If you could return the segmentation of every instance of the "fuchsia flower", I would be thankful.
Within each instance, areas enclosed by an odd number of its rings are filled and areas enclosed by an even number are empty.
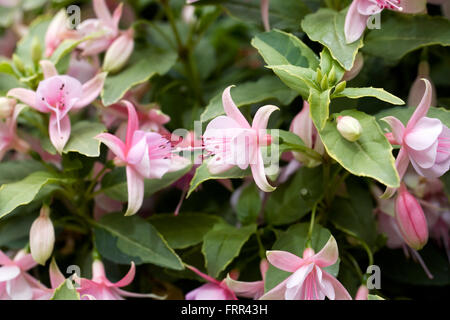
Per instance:
[[[396,160],[396,166],[401,180],[404,175],[410,161],[417,173],[425,177],[433,178],[441,176],[449,170],[450,164],[450,129],[443,124],[439,119],[425,117],[430,107],[432,96],[431,84],[428,80],[424,79],[426,87],[425,92],[422,99],[405,128],[401,121],[391,115],[382,119],[388,123],[392,129],[392,135],[388,135],[392,144],[402,145]],[[386,192],[389,196],[393,194],[394,190],[388,188]]]
[[[426,7],[426,0],[353,0],[353,1],[348,10],[345,22],[345,35],[347,43],[351,43],[359,39],[365,30],[367,21],[370,16],[377,14],[386,9],[387,9],[404,13],[419,13],[424,11]]]
[[[324,152],[324,146],[319,135],[317,130],[310,116],[310,108],[308,102],[304,101],[302,110],[295,116],[291,123],[289,130],[299,136],[305,144],[305,146],[316,151],[317,152],[322,155]],[[295,159],[307,166],[315,166],[321,163],[299,152],[293,152]]]
[[[71,130],[71,126],[70,119],[68,114],[70,110],[78,110],[90,104],[100,93],[103,87],[106,73],[100,73],[83,85],[76,79],[66,75],[58,75],[55,67],[52,62],[44,60],[40,62],[44,76],[44,80],[40,82],[36,92],[28,89],[20,88],[11,89],[7,95],[22,101],[38,111],[45,113],[50,113],[49,128],[49,135],[52,143],[56,150],[61,154],[70,136]]]
[[[122,3],[117,6],[112,15],[111,15],[107,6],[104,0],[93,0],[93,5],[97,18],[98,19],[87,19],[80,24],[77,29],[82,36],[91,36],[94,34],[98,34],[95,38],[82,42],[78,47],[83,50],[82,55],[87,56],[95,55],[105,51],[119,35],[119,23],[122,13]]]
[[[427,79],[431,85],[432,96],[430,106],[437,106],[436,89],[430,77],[430,67],[427,61],[421,61],[418,66],[418,73],[416,78],[413,84],[410,89],[408,97],[407,105],[410,107],[417,107],[421,100],[424,95],[426,89],[426,85],[422,79],[423,78]]]
[[[351,300],[351,296],[338,280],[322,269],[333,264],[337,261],[339,255],[336,241],[332,235],[320,252],[314,255],[314,250],[310,248],[306,248],[303,253],[303,259],[291,253],[284,251],[267,251],[267,259],[271,264],[280,269],[292,273],[291,275],[275,287],[262,296],[260,300],[324,300],[326,296],[331,300]]]
[[[266,259],[262,259],[260,263],[260,270],[262,278],[260,281],[248,282],[239,281],[235,280],[228,274],[226,279],[226,283],[229,289],[233,291],[236,295],[247,298],[251,298],[257,301],[264,293],[264,286],[265,276],[268,269],[269,265]]]
[[[142,294],[129,292],[119,288],[128,286],[133,280],[135,276],[135,266],[134,262],[131,263],[131,267],[129,271],[120,281],[113,283],[107,279],[103,263],[99,260],[94,260],[92,267],[92,278],[91,280],[83,278],[76,280],[81,287],[76,290],[79,292],[82,299],[91,300],[124,300],[124,297],[147,298],[163,299],[165,297],[161,297],[154,294]]]
[[[3,122],[0,118],[0,161],[8,151],[13,149],[17,151],[22,153],[26,152],[29,148],[28,143],[21,139],[17,135],[17,118],[20,113],[24,107],[23,105],[15,105],[14,108],[13,114]]]
[[[262,107],[256,112],[252,125],[250,125],[234,103],[230,93],[231,86],[223,91],[222,100],[224,109],[227,116],[220,116],[212,120],[208,125],[204,134],[204,144],[206,152],[215,155],[208,163],[208,169],[213,174],[219,174],[237,166],[243,170],[250,166],[254,180],[260,189],[266,192],[270,192],[276,189],[268,183],[265,174],[264,163],[262,153],[260,147],[270,145],[271,143],[271,136],[266,133],[267,123],[271,113],[279,108],[270,104]]]
[[[34,267],[38,264],[32,258],[31,254],[27,254],[21,249],[12,260],[0,250],[0,275],[0,300],[29,300],[38,298],[41,296],[42,292],[48,290],[46,287],[39,283],[40,282],[26,272]]]
[[[52,20],[46,32],[45,39],[45,56],[50,57],[60,44],[66,39],[74,39],[78,38],[78,33],[74,30],[69,29],[67,26],[67,16],[65,10],[60,10]]]
[[[133,105],[125,99],[121,102],[126,105],[128,109],[128,125],[125,143],[115,136],[108,133],[99,134],[96,138],[108,146],[116,156],[116,164],[126,166],[128,190],[128,207],[125,215],[132,215],[136,213],[142,205],[144,194],[144,178],[156,178],[160,179],[170,168],[171,161],[170,160],[171,151],[170,142],[157,133],[139,130],[139,123],[136,111]]]
[[[188,300],[238,300],[236,296],[232,290],[227,286],[226,280],[219,281],[203,273],[196,268],[192,266],[187,265],[188,268],[204,279],[209,282],[193,290],[186,294],[185,299]]]
[[[368,297],[369,291],[366,285],[361,285],[358,289],[355,298],[355,300],[368,300]]]

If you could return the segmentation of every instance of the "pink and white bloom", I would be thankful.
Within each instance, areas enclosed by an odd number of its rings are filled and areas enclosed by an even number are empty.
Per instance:
[[[69,29],[67,26],[68,18],[65,10],[60,10],[55,16],[52,20],[47,30],[45,37],[45,56],[50,57],[60,44],[66,39],[74,39],[78,38],[78,33],[74,30]]]
[[[355,298],[355,300],[368,300],[368,297],[369,291],[366,285],[361,285],[358,289]]]
[[[30,249],[33,259],[41,265],[45,265],[45,263],[51,255],[53,251],[55,240],[55,233],[54,229],[53,224],[50,218],[50,208],[44,205],[41,209],[39,217],[34,221],[31,227],[29,236],[30,240]]]
[[[139,130],[139,122],[135,108],[129,101],[122,100],[128,109],[128,123],[125,143],[114,135],[107,133],[103,133],[96,136],[96,138],[108,146],[108,148],[116,155],[115,164],[121,166],[126,166],[128,190],[128,207],[125,215],[133,215],[141,208],[144,197],[144,178],[155,178],[160,179],[165,173],[169,171],[171,162],[170,160],[171,152],[170,142],[157,133]]]
[[[367,21],[370,16],[377,14],[386,9],[406,13],[411,13],[411,14],[423,12],[426,7],[426,0],[353,0],[347,12],[345,23],[345,35],[347,43],[351,43],[359,39],[362,35],[366,27]]]
[[[129,30],[125,32],[115,40],[111,45],[106,52],[103,63],[103,70],[107,72],[111,72],[113,73],[119,71],[127,62],[133,51],[134,47],[134,41],[133,37],[134,33],[132,27]]]
[[[118,37],[120,32],[119,27],[119,23],[122,13],[122,3],[117,6],[112,15],[111,14],[104,0],[93,0],[93,5],[97,18],[98,19],[87,19],[80,24],[77,29],[82,36],[91,36],[94,34],[98,35],[92,39],[82,42],[78,47],[83,50],[82,55],[87,56],[95,55],[105,51],[113,42]]]
[[[270,264],[284,271],[292,272],[292,274],[275,287],[263,295],[260,300],[324,300],[326,296],[331,300],[352,300],[351,296],[338,280],[323,269],[336,263],[339,255],[336,241],[332,235],[321,251],[315,254],[313,248],[306,248],[303,253],[303,257],[301,258],[289,252],[283,251],[267,251],[267,258]]]
[[[311,118],[310,113],[310,109],[308,101],[304,101],[302,110],[295,116],[291,123],[289,130],[299,136],[305,144],[305,146],[313,150],[322,155],[324,153],[325,149],[317,130]],[[320,164],[320,162],[305,155],[305,154],[297,152],[292,152],[296,160],[300,162],[309,167],[316,166]]]
[[[78,110],[88,105],[97,98],[103,87],[106,73],[100,73],[83,85],[76,79],[66,75],[58,75],[55,67],[52,62],[43,59],[40,63],[44,74],[44,80],[40,82],[36,92],[28,89],[20,88],[16,88],[12,89],[8,92],[8,96],[15,98],[19,100],[40,112],[46,113],[50,113],[49,128],[49,134],[51,142],[57,151],[61,154],[70,136],[71,130],[71,125],[68,113],[72,110]]]
[[[99,260],[94,260],[92,267],[92,278],[91,280],[83,278],[76,279],[80,286],[77,290],[82,298],[80,299],[89,300],[124,300],[124,297],[143,298],[149,298],[162,299],[165,297],[161,297],[154,294],[142,294],[130,292],[120,289],[121,288],[129,285],[133,280],[135,276],[135,266],[134,262],[131,263],[131,267],[129,271],[120,281],[113,283],[107,279],[103,263]]]
[[[260,148],[271,144],[272,137],[267,134],[266,128],[270,115],[273,111],[278,110],[278,107],[271,105],[267,105],[260,108],[256,113],[251,127],[233,101],[230,92],[231,86],[223,91],[222,100],[226,116],[220,116],[212,120],[208,125],[203,136],[204,145],[206,152],[215,156],[208,163],[208,169],[213,174],[218,174],[226,171],[236,166],[243,170],[250,166],[255,182],[260,189],[266,192],[272,192],[275,188],[268,183],[265,173],[263,156]]]
[[[441,176],[449,170],[450,164],[450,129],[443,124],[439,119],[425,117],[428,111],[432,100],[432,90],[430,82],[423,78],[426,86],[425,92],[420,103],[411,117],[405,129],[401,121],[391,115],[382,119],[388,123],[392,129],[392,134],[388,134],[391,143],[401,145],[396,161],[396,165],[400,179],[403,177],[410,161],[417,173],[425,177],[432,178]],[[386,194],[390,196],[395,192],[388,188]]]
[[[268,269],[269,265],[266,259],[262,259],[260,263],[260,269],[262,280],[258,281],[248,282],[239,281],[234,279],[228,274],[226,279],[226,283],[229,289],[230,289],[238,296],[247,298],[251,298],[257,301],[264,293],[264,286],[265,276]]]
[[[430,82],[431,86],[432,96],[430,106],[436,106],[437,104],[436,89],[430,77],[430,67],[428,61],[421,61],[418,66],[418,73],[416,78],[413,84],[410,89],[408,97],[407,105],[410,107],[417,107],[421,100],[424,95],[426,89],[426,85],[422,79],[425,78]]]
[[[6,254],[0,251],[0,300],[30,300],[39,298],[42,294],[42,292],[48,290],[46,287],[39,283],[40,282],[26,272],[34,267],[38,264],[33,259],[31,254],[27,254],[22,250],[15,255],[14,259],[10,259]]]
[[[203,273],[196,268],[192,266],[187,265],[188,268],[207,281],[207,283],[193,290],[186,294],[185,299],[188,300],[238,300],[235,294],[227,285],[226,280],[220,281],[213,278],[208,275]]]
[[[25,106],[22,105],[15,105],[13,110],[13,114],[3,122],[0,118],[0,162],[6,153],[10,150],[15,150],[19,152],[23,153],[27,152],[29,148],[29,144],[17,136],[17,120],[18,116]]]

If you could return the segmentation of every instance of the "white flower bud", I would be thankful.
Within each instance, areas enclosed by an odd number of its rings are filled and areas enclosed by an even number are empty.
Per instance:
[[[33,223],[30,230],[30,249],[33,259],[40,264],[44,265],[52,253],[55,241],[55,234],[53,225],[51,220],[49,216],[50,215],[50,211],[49,207],[44,205],[41,209],[40,215]]]
[[[127,62],[133,51],[134,45],[133,33],[133,29],[131,29],[126,32],[117,38],[111,45],[106,52],[103,64],[103,70],[107,72],[111,72],[113,73],[119,71]]]
[[[16,104],[16,102],[14,99],[10,99],[5,97],[0,97],[0,119],[9,118],[13,113],[14,108]]]
[[[362,128],[358,120],[350,116],[339,116],[337,119],[337,128],[340,133],[343,137],[349,141],[353,142],[357,140],[358,140],[361,135],[362,131]]]

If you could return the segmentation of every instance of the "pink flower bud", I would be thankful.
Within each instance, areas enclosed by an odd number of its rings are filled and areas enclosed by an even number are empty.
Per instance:
[[[106,52],[103,64],[103,70],[107,72],[115,72],[120,70],[127,62],[133,51],[134,45],[133,33],[133,29],[129,29],[129,30],[116,39],[111,45]]]
[[[0,119],[8,118],[11,116],[12,116],[14,108],[16,104],[16,102],[14,99],[10,99],[5,97],[0,97]]]
[[[49,207],[44,205],[41,209],[40,215],[33,223],[30,230],[30,249],[33,259],[43,266],[51,255],[53,250],[55,239],[54,227],[50,218],[50,211]]]
[[[337,119],[337,128],[341,135],[347,140],[353,142],[358,140],[362,133],[362,128],[358,120],[350,116],[339,116]]]
[[[362,285],[358,288],[357,294],[356,292],[355,300],[367,300],[368,298],[369,291],[367,287],[368,286]]]
[[[427,242],[428,238],[428,228],[426,219],[422,208],[414,196],[408,192],[406,186],[402,183],[399,189],[398,195],[395,204],[395,218],[401,234],[405,242],[412,248],[419,251]]]
[[[354,63],[351,69],[350,70],[345,72],[343,77],[341,81],[349,81],[356,77],[358,75],[362,68],[364,64],[364,61],[362,53],[359,52],[356,56],[355,59]]]

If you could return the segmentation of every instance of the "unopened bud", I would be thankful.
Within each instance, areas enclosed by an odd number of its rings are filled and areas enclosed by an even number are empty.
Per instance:
[[[36,65],[38,64],[42,57],[42,48],[40,42],[37,37],[34,37],[32,41],[31,48],[31,55],[33,63]]]
[[[395,218],[401,234],[405,242],[412,248],[419,251],[428,241],[428,228],[426,219],[422,208],[414,196],[408,192],[406,186],[402,183],[399,189],[395,204]]]
[[[328,78],[326,74],[324,76],[323,74],[322,80],[320,84],[322,90],[326,90],[328,87]]]
[[[322,80],[322,73],[320,69],[318,68],[316,71],[316,82],[319,86]]]
[[[16,100],[7,98],[5,97],[0,97],[0,119],[8,118],[13,114],[14,108],[16,104]]]
[[[23,62],[19,56],[15,54],[12,55],[14,65],[17,69],[19,72],[23,74],[25,71],[25,66]]]
[[[355,59],[354,63],[351,69],[350,70],[345,72],[343,77],[342,80],[349,81],[356,77],[358,75],[362,68],[364,64],[364,61],[362,53],[359,52],[356,56]]]
[[[113,73],[119,71],[127,62],[133,51],[134,45],[133,33],[133,29],[129,29],[129,30],[116,39],[111,45],[106,52],[103,64],[103,70],[107,72],[111,72]]]
[[[338,83],[335,88],[334,93],[335,94],[337,94],[343,91],[346,87],[346,81],[341,81],[343,82]]]
[[[359,139],[362,133],[362,128],[358,120],[350,116],[339,116],[337,119],[337,128],[341,135],[347,140],[353,142]]]
[[[356,292],[355,300],[368,300],[368,297],[369,291],[366,285],[361,285],[358,289],[357,294]]]
[[[33,259],[43,266],[51,255],[53,250],[55,239],[54,227],[50,218],[50,208],[44,205],[41,209],[40,215],[33,223],[30,230],[30,249]]]
[[[333,66],[330,71],[328,75],[328,83],[331,85],[333,85],[336,80],[336,74],[335,67]]]

